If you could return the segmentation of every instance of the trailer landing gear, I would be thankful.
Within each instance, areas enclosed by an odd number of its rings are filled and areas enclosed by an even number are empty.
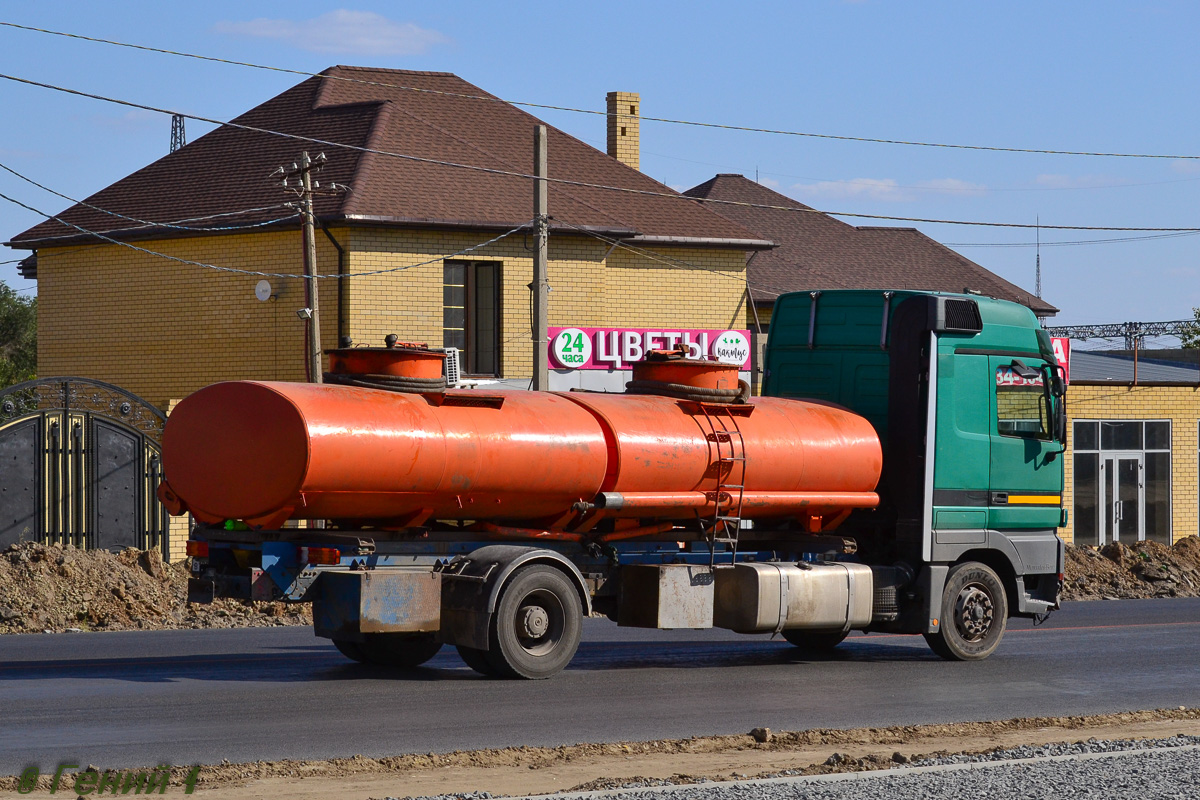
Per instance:
[[[933,652],[945,659],[961,661],[981,660],[990,656],[998,646],[1006,627],[1008,612],[1006,595],[1001,580],[991,568],[979,562],[966,562],[953,566],[948,573],[940,607],[941,624],[937,632],[923,634]]]

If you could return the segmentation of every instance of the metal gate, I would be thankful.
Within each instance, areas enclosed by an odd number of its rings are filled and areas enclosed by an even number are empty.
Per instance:
[[[161,477],[161,439],[166,417],[161,411],[134,395],[115,386],[84,378],[64,377],[30,381],[0,391],[0,550],[19,541],[71,544],[83,548],[119,550],[127,547],[160,548],[167,555],[167,512],[154,494]]]

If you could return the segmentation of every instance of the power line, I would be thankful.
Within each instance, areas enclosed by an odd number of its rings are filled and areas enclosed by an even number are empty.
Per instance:
[[[979,194],[997,192],[1083,191],[1089,190],[1134,188],[1200,181],[1200,177],[1148,182],[1103,184],[1085,186],[977,186],[978,192],[971,191],[972,185],[965,187],[912,184],[888,184],[887,188],[904,189],[922,192],[936,192],[958,194]],[[762,169],[761,175],[798,179],[823,184],[841,184],[869,186],[875,185],[872,179],[863,178],[843,179],[800,175]],[[744,165],[736,165],[686,158],[648,150],[644,148],[639,151],[644,155],[687,163],[713,167],[726,172],[744,169]],[[574,137],[601,149],[605,146],[603,140],[587,136],[578,135]],[[760,171],[756,166],[754,182],[764,185],[758,178]],[[812,186],[797,184],[794,188],[812,188]]]
[[[201,232],[240,230],[261,227],[285,221],[296,217],[295,213],[282,217],[261,222],[227,226],[190,227],[169,222],[153,222],[112,211],[71,197],[48,187],[26,176],[1,162],[0,168],[36,187],[68,201],[102,213],[137,223],[143,226]],[[279,204],[236,212],[223,212],[218,214],[181,220],[177,222],[197,221],[225,216],[237,215],[285,207],[289,204]]]
[[[73,95],[164,114],[177,114],[197,121],[322,145],[434,165],[531,180],[537,180],[538,176],[518,171],[472,165],[382,150],[296,134],[287,133],[231,121],[227,122],[192,114],[186,114],[157,107],[54,85],[0,73],[0,78],[16,82]],[[821,210],[805,207],[786,206],[704,198],[693,198],[679,194],[606,185],[567,179],[546,177],[546,181],[560,185],[571,186],[701,203],[877,220],[984,227],[1031,229],[1038,226],[1028,223],[986,222],[914,217],[908,217]],[[1058,230],[1166,232],[1200,232],[1200,228],[1171,227],[1040,225],[1041,229]]]
[[[555,222],[624,249],[639,253],[650,259],[674,268],[684,268],[704,271],[730,278],[745,283],[749,278],[740,278],[723,271],[700,266],[687,261],[667,256],[612,238],[573,224],[559,218],[554,218]],[[0,168],[43,190],[72,202],[76,202],[98,211],[149,225],[176,227],[166,223],[152,223],[112,212],[97,206],[79,201],[37,182],[0,162]],[[133,247],[142,252],[196,265],[245,274],[287,277],[306,277],[301,275],[273,273],[263,273],[225,268],[184,259],[180,259],[143,248]],[[0,193],[1,198],[41,215],[72,227],[79,231],[116,243],[124,244],[74,224],[65,222],[58,217],[50,215]],[[495,242],[526,226],[522,226],[499,237],[472,248],[428,262],[409,266],[404,269],[435,262],[444,258],[451,258]],[[339,274],[337,275],[318,275],[323,278],[378,274],[373,272]],[[776,294],[781,294],[789,290],[785,289],[777,291],[772,287],[765,285],[761,287]],[[205,228],[193,230],[225,230],[225,228]],[[15,259],[4,263],[17,263],[24,259]],[[236,212],[225,212],[216,216],[221,216]],[[389,272],[398,270],[383,270]]]
[[[629,243],[571,223],[559,217],[552,217],[553,221],[574,230],[597,239],[610,245],[641,254],[652,260],[673,268],[688,268],[715,274],[745,283],[748,278],[732,275],[723,271],[693,264],[684,260],[664,255]]]
[[[34,213],[75,229],[82,234],[146,254],[188,265],[229,273],[262,277],[290,278],[304,280],[309,278],[302,274],[258,271],[227,267],[181,258],[140,247],[85,228],[38,209],[0,192],[0,198]],[[369,276],[403,271],[435,263],[469,253],[486,247],[529,227],[533,222],[526,222],[477,245],[466,248],[456,252],[413,264],[385,269],[348,273],[316,274],[315,278],[324,279]]]
[[[1040,243],[1041,247],[1062,246],[1076,246],[1151,240],[1195,236],[1198,232],[1179,232],[1173,233],[1143,236],[1045,242]],[[1022,247],[1038,247],[1036,242],[947,242],[943,245],[950,247],[978,247],[999,248]]]
[[[568,222],[558,217],[552,217],[553,221],[616,247],[636,253],[650,260],[663,264],[669,268],[678,269],[687,269],[707,272],[745,284],[749,283],[748,270],[743,270],[741,275],[706,267],[684,260],[665,255]],[[778,296],[795,290],[767,284],[756,283],[754,289]]]
[[[0,21],[0,26],[127,48],[212,62],[308,77],[317,77],[393,89],[542,109],[602,116],[607,116],[607,111],[522,101],[507,100],[489,96],[473,95],[365,80],[252,63],[160,48]],[[1083,151],[956,144],[884,138],[838,135],[655,117],[641,116],[641,120],[714,129],[841,141],[995,152],[1125,158],[1200,160],[1200,155],[1184,155]]]

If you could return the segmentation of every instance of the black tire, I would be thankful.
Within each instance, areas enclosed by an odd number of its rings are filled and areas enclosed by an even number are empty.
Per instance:
[[[496,669],[492,666],[489,660],[487,651],[459,645],[456,648],[461,658],[468,667],[484,676],[493,677],[499,674]]]
[[[559,569],[543,564],[531,564],[518,569],[503,588],[492,622],[488,662],[504,677],[532,679],[544,679],[556,674],[566,667],[577,650],[582,631],[582,604],[575,586]]]
[[[395,669],[410,669],[422,665],[434,657],[440,650],[442,646],[433,633],[375,633],[366,635],[366,641],[360,646],[368,663]]]
[[[366,663],[367,658],[361,646],[358,642],[347,640],[334,639],[332,642],[339,652],[346,657],[358,663]]]
[[[1006,629],[1008,613],[1007,597],[1001,580],[991,568],[978,562],[965,562],[953,566],[948,574],[940,605],[940,624],[938,632],[923,634],[932,651],[944,659],[958,661],[984,660],[996,650]]]
[[[364,642],[335,639],[332,644],[345,656],[356,662],[392,668],[405,669],[416,667],[430,660],[440,649],[442,644],[435,639],[433,634],[366,634]]]
[[[781,632],[784,639],[794,646],[806,652],[817,653],[829,652],[836,648],[848,636],[848,631],[817,631],[797,629],[786,629]]]

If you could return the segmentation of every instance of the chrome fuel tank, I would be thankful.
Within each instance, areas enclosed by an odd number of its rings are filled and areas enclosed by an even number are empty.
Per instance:
[[[785,563],[751,562],[716,568],[715,573],[713,626],[744,633],[767,632],[785,629],[844,630],[866,627],[872,620],[873,576],[870,567],[862,564],[837,562],[815,563]]]

